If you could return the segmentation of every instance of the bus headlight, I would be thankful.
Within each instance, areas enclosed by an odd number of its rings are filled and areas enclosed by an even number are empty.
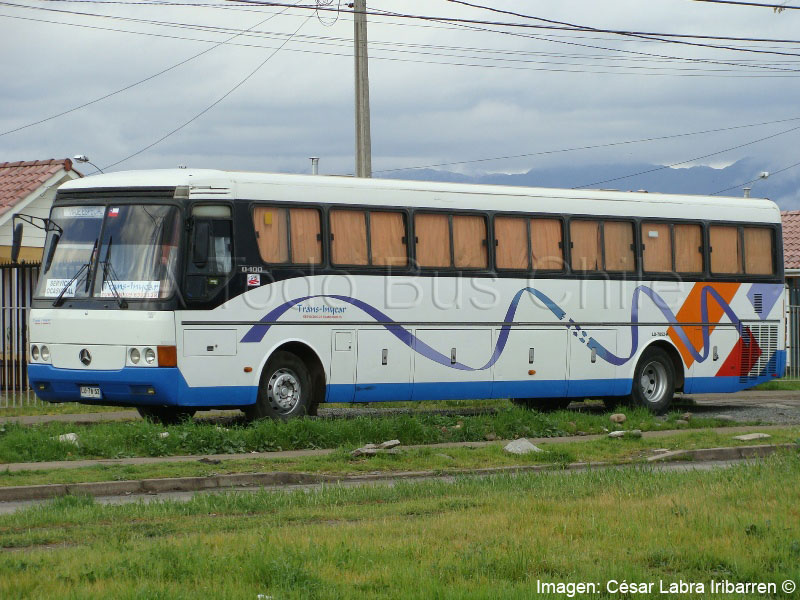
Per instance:
[[[131,363],[136,364],[138,364],[140,360],[140,353],[138,349],[136,348],[131,348],[129,354],[130,359]]]
[[[31,348],[31,357],[33,361],[38,361],[39,359],[40,354],[39,347],[36,345],[32,345]]]
[[[144,353],[144,357],[146,362],[151,365],[155,362],[156,358],[156,354],[154,350],[153,349],[149,347],[145,349]]]
[[[45,362],[49,362],[50,358],[50,353],[49,349],[46,345],[42,345],[40,351],[41,355],[41,359]]]

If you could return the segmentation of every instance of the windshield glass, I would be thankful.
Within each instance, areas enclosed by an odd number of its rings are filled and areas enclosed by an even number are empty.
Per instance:
[[[84,297],[88,295],[87,284],[88,268],[82,268],[91,261],[92,252],[99,237],[105,209],[101,206],[81,206],[79,207],[61,207],[53,209],[51,219],[64,230],[60,237],[54,230],[48,233],[43,256],[49,256],[51,245],[56,244],[51,264],[43,266],[43,271],[39,279],[36,296],[56,298],[68,286],[63,297]],[[80,274],[75,281],[70,282],[76,274]]]
[[[180,227],[179,211],[176,207],[153,205],[112,205],[105,207],[91,207],[100,215],[94,217],[95,228],[90,233],[84,221],[74,218],[68,218],[72,207],[54,209],[52,218],[64,231],[61,240],[48,238],[48,244],[57,243],[53,260],[41,278],[37,296],[56,297],[67,282],[91,257],[95,242],[100,236],[102,222],[102,236],[90,269],[95,272],[93,289],[90,294],[82,293],[86,286],[84,273],[65,293],[65,298],[90,295],[102,298],[153,299],[170,297],[175,289]],[[78,243],[71,240],[80,238],[80,251],[71,248]],[[51,281],[57,278],[68,278],[60,285]],[[71,245],[66,250],[61,250],[65,241]]]

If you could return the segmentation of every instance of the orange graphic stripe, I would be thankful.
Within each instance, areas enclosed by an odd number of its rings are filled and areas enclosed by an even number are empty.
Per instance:
[[[729,304],[741,285],[740,283],[696,283],[693,287],[676,316],[679,323],[698,323],[702,322],[701,309],[701,294],[704,287],[711,287]],[[702,328],[698,326],[684,326],[683,330],[696,352],[701,352],[703,343]],[[693,364],[694,358],[690,352],[684,345],[673,326],[669,328],[668,334],[678,349],[682,356],[687,368]],[[718,323],[724,313],[723,308],[716,302],[708,302],[708,323]],[[709,334],[714,330],[712,325],[709,329]]]

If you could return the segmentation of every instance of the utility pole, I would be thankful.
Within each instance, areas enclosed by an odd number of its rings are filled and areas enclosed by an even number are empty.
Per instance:
[[[369,91],[367,37],[366,0],[354,0],[354,25],[355,57],[355,122],[356,144],[356,177],[372,177]]]

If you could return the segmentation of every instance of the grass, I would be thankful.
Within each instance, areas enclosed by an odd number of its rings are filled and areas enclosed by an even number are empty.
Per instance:
[[[787,379],[778,379],[766,382],[752,388],[753,390],[764,391],[796,391],[800,390],[800,380],[796,379]]]
[[[34,404],[23,404],[24,400],[4,397],[0,399],[0,417],[27,416],[73,414],[81,414],[105,412],[115,412],[129,410],[136,414],[135,409],[116,406],[110,406],[90,405],[72,402],[68,403],[50,403],[42,401],[38,401]]]
[[[176,477],[194,477],[236,473],[293,472],[346,475],[381,472],[420,471],[434,471],[445,473],[458,469],[472,469],[540,464],[558,466],[574,462],[612,462],[643,461],[657,449],[675,450],[750,445],[755,442],[743,442],[733,439],[733,434],[713,431],[694,430],[656,438],[623,438],[551,443],[538,443],[543,452],[518,457],[505,452],[500,444],[476,448],[462,447],[405,449],[401,454],[380,454],[371,458],[352,458],[348,449],[340,448],[327,455],[306,457],[238,459],[224,460],[217,464],[201,463],[197,461],[173,463],[166,462],[144,465],[103,465],[71,469],[51,469],[32,471],[0,472],[0,487],[67,483],[131,480]],[[770,430],[771,439],[759,443],[781,444],[798,441],[800,428]]]
[[[53,403],[37,400],[31,404],[26,395],[0,396],[0,417],[75,414],[128,411],[136,415],[136,409],[131,407],[84,404],[76,402]],[[390,408],[413,409],[417,411],[458,408],[473,408],[477,409],[504,408],[508,407],[508,400],[498,399],[491,400],[460,400],[405,402],[387,402],[344,405],[375,408]],[[200,410],[195,417],[203,418],[206,412]],[[343,405],[333,404],[328,406],[335,408]],[[225,411],[234,415],[240,411]]]
[[[318,448],[354,447],[367,443],[398,439],[405,445],[484,440],[490,433],[503,440],[521,437],[550,437],[579,434],[601,433],[612,426],[607,415],[567,411],[546,414],[508,406],[494,414],[455,417],[421,413],[331,420],[319,419],[300,419],[284,422],[266,420],[247,425],[238,423],[227,427],[198,421],[167,427],[143,421],[83,425],[56,422],[30,426],[7,423],[0,426],[0,463],[69,460],[88,458],[112,458],[193,454],[230,454],[247,452]],[[625,428],[645,431],[685,427],[696,428],[733,425],[733,422],[693,416],[688,425],[678,426],[679,412],[672,412],[665,418],[656,418],[645,409],[627,409]],[[78,434],[79,445],[57,441],[58,436],[69,432]],[[166,430],[168,437],[160,437]]]
[[[731,580],[737,582],[777,582],[777,597],[793,597],[780,592],[780,582],[800,578],[800,456],[787,453],[762,462],[711,471],[661,472],[638,468],[565,474],[558,473],[457,479],[455,483],[429,482],[402,483],[392,486],[330,487],[306,492],[197,495],[189,502],[159,501],[150,504],[98,505],[88,498],[67,497],[0,518],[0,546],[17,551],[0,553],[0,598],[198,598],[255,599],[259,594],[277,599],[421,598],[535,598],[537,581],[600,583],[601,597],[619,597],[604,591],[608,579],[632,582]]]

